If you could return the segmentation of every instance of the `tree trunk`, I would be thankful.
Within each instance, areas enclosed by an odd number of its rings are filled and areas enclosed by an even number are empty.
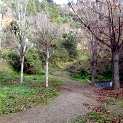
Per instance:
[[[92,77],[91,78],[92,84],[94,84],[96,80],[96,62],[95,61],[91,61],[93,62],[92,65]]]
[[[97,45],[96,38],[95,40],[93,36],[92,38],[91,45],[91,71],[92,77],[91,78],[92,84],[94,84],[96,80],[94,79],[96,79],[97,71]]]
[[[22,56],[21,61],[21,81],[19,82],[23,83],[23,77],[24,65],[24,56]]]
[[[0,50],[2,47],[2,14],[0,12]]]
[[[113,81],[114,89],[119,89],[120,87],[119,73],[119,52],[112,52],[112,64],[113,74],[112,72],[113,79],[112,77]]]
[[[0,50],[2,47],[2,42],[1,37],[2,37],[0,33]]]
[[[48,76],[49,72],[48,74],[49,64],[49,60],[48,62],[49,56],[49,52],[47,48],[47,50],[46,63],[46,80],[44,81],[46,81],[45,85],[46,83],[46,89],[49,85],[48,82]]]

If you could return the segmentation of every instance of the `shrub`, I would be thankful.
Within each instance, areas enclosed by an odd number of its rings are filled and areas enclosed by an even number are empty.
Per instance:
[[[33,49],[29,50],[29,51],[26,56],[26,58],[29,64],[34,67],[35,71],[35,73],[41,73],[42,71],[42,60],[41,60],[37,50],[36,49]]]
[[[65,49],[66,49],[68,53],[70,58],[72,59],[76,59],[78,55],[77,48],[76,36],[75,35],[73,32],[69,32],[68,34],[63,34],[63,38],[64,40],[63,45]]]
[[[89,79],[90,77],[90,68],[89,61],[85,61],[82,60],[78,61],[69,66],[67,69],[70,73],[72,77],[73,76],[74,78],[81,79]]]
[[[39,73],[42,71],[42,67],[41,64],[42,64],[39,57],[36,49],[33,49],[29,50],[25,58],[24,67],[24,73],[30,74],[34,74]],[[13,67],[15,71],[20,72],[21,66],[20,58],[17,54],[16,51],[14,51],[7,49],[9,50],[3,50],[2,57],[3,58]]]
[[[112,80],[112,69],[111,64],[104,62],[104,64],[103,62],[101,66],[101,64],[97,66],[97,80]]]
[[[51,58],[50,60],[52,65],[56,66],[57,67],[62,68],[62,67],[65,63],[69,61],[69,57],[68,53],[65,48],[61,48],[59,47],[55,49],[54,53]]]

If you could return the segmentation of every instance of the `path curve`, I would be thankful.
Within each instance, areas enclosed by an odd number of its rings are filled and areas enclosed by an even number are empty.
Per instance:
[[[49,105],[40,107],[39,106],[28,110],[28,111],[18,113],[7,116],[0,117],[0,123],[68,123],[68,121],[72,118],[76,117],[78,115],[84,115],[88,112],[89,112],[88,108],[82,104],[97,104],[95,97],[92,91],[91,87],[86,87],[78,85],[65,85],[61,87],[61,94],[53,101]]]

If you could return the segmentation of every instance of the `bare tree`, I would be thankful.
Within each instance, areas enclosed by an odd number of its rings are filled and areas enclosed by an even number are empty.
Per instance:
[[[123,7],[122,3],[118,0],[91,0],[93,1],[87,0],[79,0],[77,5],[73,5],[71,1],[69,4],[70,6],[73,11],[76,15],[81,24],[82,24],[83,28],[87,29],[88,32],[91,33],[98,42],[106,46],[109,48],[112,54],[112,65],[113,75],[112,79],[113,79],[114,88],[116,89],[120,88],[119,75],[119,54],[121,47],[122,49],[123,41],[122,37],[123,31],[123,17],[122,15],[123,11]]]
[[[3,13],[2,14],[3,5],[4,3],[0,0],[0,50],[2,46],[2,25]]]
[[[24,64],[24,60],[25,56],[29,49],[30,48],[32,47],[32,43],[29,42],[28,38],[28,34],[30,30],[28,29],[30,29],[27,21],[27,15],[26,15],[27,13],[26,12],[27,8],[28,0],[19,0],[15,1],[15,12],[14,10],[15,17],[15,22],[12,22],[11,25],[12,30],[14,33],[17,40],[17,52],[20,57],[21,65],[21,78],[20,82],[23,83],[23,78]]]
[[[35,28],[36,28],[35,32],[35,36],[37,39],[35,40],[37,40],[36,44],[37,42],[37,47],[40,53],[44,53],[45,57],[45,64],[46,62],[45,71],[46,76],[45,81],[45,86],[47,87],[49,86],[48,82],[49,66],[49,59],[53,53],[54,43],[55,38],[56,40],[57,34],[57,29],[55,27],[50,21],[48,17],[45,13],[42,13],[38,14],[35,18]]]

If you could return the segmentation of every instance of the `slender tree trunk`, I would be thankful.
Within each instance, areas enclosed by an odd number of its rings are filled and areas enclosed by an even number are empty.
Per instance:
[[[113,81],[114,89],[119,89],[120,87],[119,73],[119,52],[112,52],[112,67],[113,71],[112,75],[113,79],[112,77]]]
[[[23,83],[23,77],[24,65],[24,56],[22,56],[21,61],[21,79],[20,83]]]
[[[49,52],[47,48],[47,50],[46,63],[46,81],[45,79],[46,83],[45,82],[46,86],[46,88],[49,86],[48,81],[48,76],[49,72],[48,74],[49,70],[48,72],[49,68],[49,60],[48,62],[49,56]]]
[[[1,33],[0,31],[0,50],[2,47],[2,40],[1,37],[2,39]]]
[[[95,37],[92,37],[91,46],[91,71],[92,77],[91,78],[92,84],[94,84],[96,80],[94,79],[96,79],[97,71],[97,44],[95,43],[97,43],[95,39],[93,38]]]
[[[0,50],[2,47],[2,14],[0,12]]]

